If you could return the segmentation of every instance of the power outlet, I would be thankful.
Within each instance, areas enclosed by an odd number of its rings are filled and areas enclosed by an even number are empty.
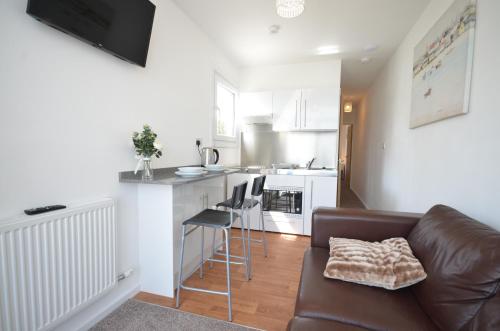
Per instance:
[[[201,146],[201,138],[196,138],[196,146],[199,147]]]

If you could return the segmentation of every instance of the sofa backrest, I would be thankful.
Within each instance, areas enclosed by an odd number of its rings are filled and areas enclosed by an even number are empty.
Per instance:
[[[421,262],[428,275],[427,279],[411,288],[421,306],[435,323],[443,330],[487,330],[500,328],[500,233],[489,227],[472,219],[449,207],[438,205],[429,210],[417,224],[409,235],[408,240],[415,255]]]

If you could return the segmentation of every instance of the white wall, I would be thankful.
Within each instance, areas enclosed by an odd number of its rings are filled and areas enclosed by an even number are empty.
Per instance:
[[[134,169],[135,162],[130,142],[131,131],[140,129],[143,123],[151,124],[166,148],[163,159],[153,161],[155,167],[191,164],[199,162],[194,139],[200,136],[206,144],[210,142],[210,125],[213,101],[213,74],[215,69],[236,85],[240,73],[218,50],[204,34],[169,0],[157,1],[157,8],[147,67],[143,68],[127,63],[38,22],[25,14],[26,1],[1,0],[0,8],[0,219],[16,214],[29,207],[109,196],[118,199],[118,271],[138,267],[136,186],[118,184],[118,171]],[[124,282],[97,305],[78,318],[82,320],[123,296],[137,289],[138,279],[136,275]]]
[[[500,0],[478,0],[478,17],[470,110],[469,114],[436,123],[412,130],[408,129],[411,101],[413,48],[451,4],[453,0],[433,0],[372,86],[358,116],[358,121],[364,130],[358,135],[355,145],[353,188],[370,208],[423,212],[436,203],[448,204],[500,230],[500,195],[498,191],[500,186],[500,149],[498,145],[500,138],[500,97],[498,80],[500,76]],[[381,149],[384,142],[387,149]]]
[[[332,60],[329,61],[283,65],[252,67],[243,69],[241,73],[240,88],[241,92],[248,92],[281,89],[289,89],[315,87],[336,86],[340,88],[341,60]]]

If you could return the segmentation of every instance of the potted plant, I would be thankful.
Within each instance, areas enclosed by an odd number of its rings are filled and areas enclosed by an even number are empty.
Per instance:
[[[144,125],[141,133],[137,132],[133,132],[132,139],[135,148],[136,156],[139,160],[136,168],[134,173],[137,173],[142,163],[143,167],[142,178],[145,180],[152,180],[153,176],[153,170],[151,164],[151,160],[153,156],[159,159],[162,155],[162,145],[157,139],[157,134],[153,131],[149,125]]]

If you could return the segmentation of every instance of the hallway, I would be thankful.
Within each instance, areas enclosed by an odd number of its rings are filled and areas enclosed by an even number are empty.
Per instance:
[[[366,208],[362,202],[354,192],[350,189],[345,181],[342,181],[341,185],[340,200],[340,208],[345,208],[366,209]]]

